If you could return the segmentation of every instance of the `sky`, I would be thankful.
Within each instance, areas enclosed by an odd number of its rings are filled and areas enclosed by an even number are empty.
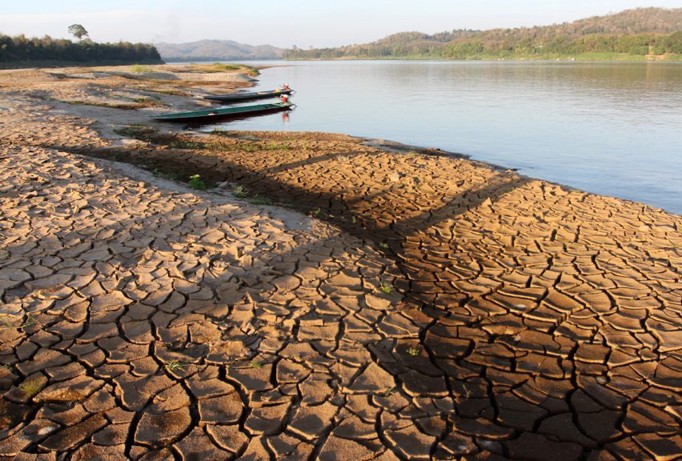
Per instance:
[[[471,29],[482,30],[501,27],[524,27],[559,23],[641,7],[682,8],[682,0],[189,0],[0,0],[0,32],[9,35],[24,34],[29,37],[49,35],[55,38],[72,38],[67,31],[69,25],[76,23],[84,26],[93,40],[99,42],[123,41],[153,43],[165,42],[178,43],[209,39],[230,40],[252,45],[268,44],[284,48],[330,47],[371,42],[396,32],[417,31],[431,34],[456,29]]]

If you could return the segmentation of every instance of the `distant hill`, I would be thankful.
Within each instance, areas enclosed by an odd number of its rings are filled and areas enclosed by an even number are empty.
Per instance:
[[[285,50],[267,45],[257,46],[253,46],[225,40],[202,40],[200,41],[180,44],[162,43],[154,44],[165,62],[181,61],[205,61],[240,60],[281,59]]]
[[[618,34],[641,34],[645,33],[666,34],[682,31],[682,8],[671,9],[657,8],[636,8],[605,16],[596,16],[558,25],[543,27],[534,27],[533,30],[542,29],[560,34],[579,35],[585,35],[597,33]]]
[[[455,30],[431,35],[418,32],[403,32],[391,35],[372,43],[331,48],[303,50],[299,49],[287,50],[284,56],[289,59],[373,59],[380,58],[479,59],[550,59],[580,56],[588,58],[612,59],[680,56],[682,52],[682,9],[637,8],[606,16],[596,16],[568,23],[524,28],[480,30]]]

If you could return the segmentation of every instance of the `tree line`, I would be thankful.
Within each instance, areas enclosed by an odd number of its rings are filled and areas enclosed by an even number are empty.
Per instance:
[[[346,46],[338,48],[313,49],[307,50],[297,49],[287,50],[284,55],[284,59],[319,59],[362,58],[371,59],[394,58],[468,59],[497,58],[526,58],[549,59],[586,54],[618,54],[636,56],[649,56],[682,55],[682,31],[665,36],[649,34],[627,35],[594,34],[576,37],[565,35],[557,35],[544,39],[533,36],[492,37],[484,35],[462,37],[447,43],[426,39],[387,43],[376,42],[371,44]]]
[[[664,36],[648,34],[626,35],[594,34],[576,37],[565,35],[558,35],[541,40],[532,36],[524,37],[517,40],[506,40],[474,39],[452,43],[442,49],[443,58],[460,59],[466,59],[487,56],[504,58],[525,57],[553,58],[564,57],[586,54],[607,54],[639,56],[661,56],[671,54],[682,54],[682,31]]]
[[[470,30],[455,30],[432,35],[416,32],[398,33],[368,44],[351,45],[337,48],[311,49],[307,50],[295,48],[284,53],[286,59],[326,59],[349,58],[371,59],[392,58],[464,59],[509,58],[551,59],[587,54],[608,54],[632,56],[647,56],[682,55],[682,9],[640,8],[608,16],[587,18],[582,20],[551,26],[480,31]]]
[[[88,39],[76,42],[66,39],[54,39],[49,36],[45,36],[41,38],[28,38],[23,35],[11,37],[0,33],[0,67],[14,67],[24,64],[32,65],[109,64],[128,64],[137,63],[152,64],[163,63],[160,54],[154,46],[149,44],[122,42],[114,43],[96,43]]]

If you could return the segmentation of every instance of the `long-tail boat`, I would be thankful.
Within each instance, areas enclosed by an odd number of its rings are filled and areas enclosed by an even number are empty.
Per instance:
[[[216,108],[156,115],[153,118],[160,121],[206,123],[221,119],[238,118],[289,110],[295,105],[290,102],[282,102],[263,104],[244,106],[237,106]]]
[[[204,96],[205,99],[222,103],[233,103],[278,97],[282,95],[291,95],[295,91],[289,88],[279,89],[268,91],[229,94],[221,95],[214,95]]]

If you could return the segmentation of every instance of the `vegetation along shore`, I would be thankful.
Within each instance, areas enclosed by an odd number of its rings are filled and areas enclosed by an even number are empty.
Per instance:
[[[285,59],[420,59],[495,60],[500,59],[517,60],[521,59],[630,60],[639,61],[647,59],[675,61],[682,60],[682,9],[640,8],[606,16],[593,17],[563,24],[509,29],[473,30],[453,30],[430,35],[418,32],[405,32],[394,34],[371,43],[350,45],[334,48],[291,49],[284,53]]]
[[[81,24],[74,24],[69,27],[69,32],[77,38],[77,43],[67,39],[54,39],[47,35],[40,38],[28,38],[24,34],[12,37],[4,34],[0,34],[0,69],[16,68],[85,65],[159,64],[163,62],[157,50],[153,45],[141,43],[131,43],[121,41],[117,43],[98,43],[89,39],[87,30]]]
[[[437,150],[324,133],[196,132],[150,120],[152,114],[208,106],[199,96],[232,91],[253,84],[242,68],[167,66],[1,70],[0,189],[0,459],[383,459],[673,459],[682,449],[682,217],[641,204],[568,189]]]

